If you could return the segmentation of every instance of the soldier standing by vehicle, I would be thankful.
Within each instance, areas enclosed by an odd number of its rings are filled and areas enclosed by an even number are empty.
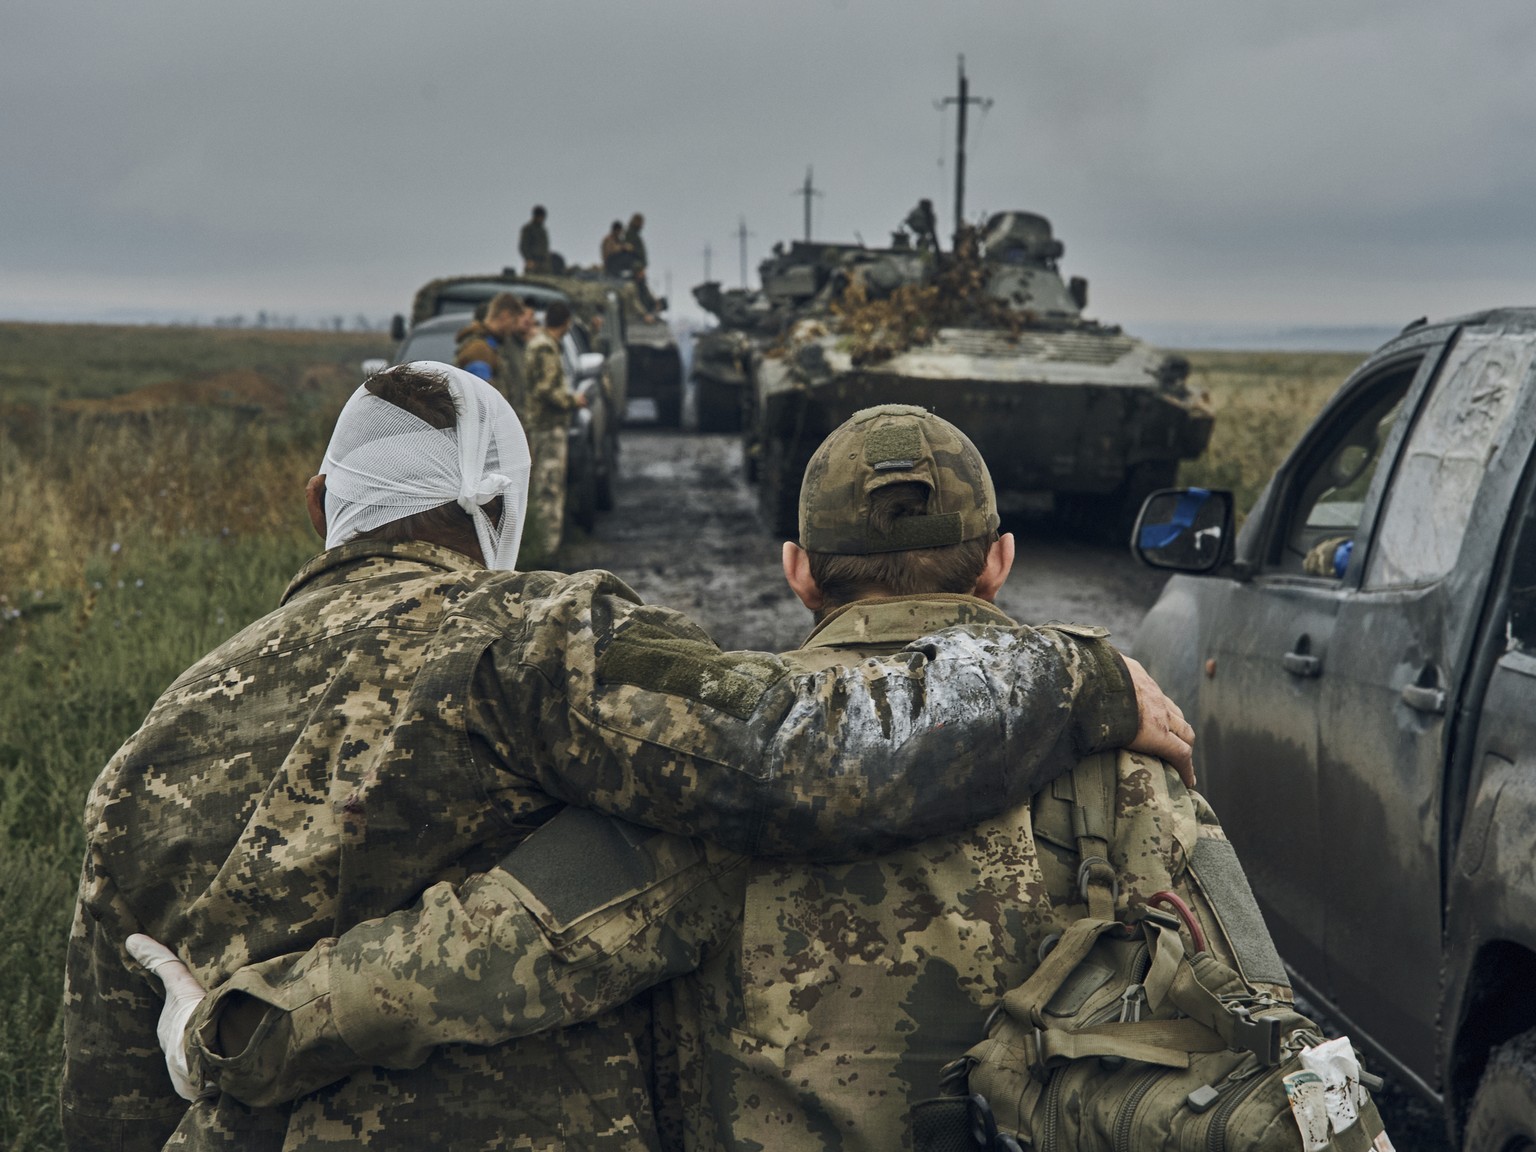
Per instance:
[[[527,344],[527,399],[523,415],[533,461],[530,496],[542,534],[542,555],[552,557],[561,544],[565,506],[570,410],[583,402],[569,388],[559,344],[571,325],[571,311],[565,303],[557,301],[547,307],[543,329],[534,332]]]
[[[519,237],[519,252],[524,261],[525,274],[546,273],[552,271],[549,238],[545,223],[546,211],[542,205],[536,205],[532,210],[531,218],[522,226]]]
[[[493,385],[516,410],[520,410],[524,388],[523,339],[533,317],[530,310],[512,293],[500,293],[488,301],[483,319],[475,319],[456,334],[455,365]]]

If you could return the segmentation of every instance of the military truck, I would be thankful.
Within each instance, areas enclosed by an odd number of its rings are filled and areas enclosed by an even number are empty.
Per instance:
[[[674,333],[661,316],[667,300],[650,298],[632,278],[610,277],[589,269],[569,269],[564,274],[522,276],[523,281],[546,285],[568,294],[581,305],[597,309],[610,293],[619,300],[623,313],[623,345],[627,353],[627,378],[626,399],[649,398],[655,407],[657,425],[676,427],[681,423],[683,388],[682,360]]]
[[[1283,463],[1233,539],[1231,494],[1193,489],[1153,496],[1132,541],[1144,561],[1176,572],[1138,630],[1134,653],[1185,711],[1195,728],[1203,789],[1223,816],[1295,986],[1444,1111],[1451,1148],[1495,1152],[1536,1147],[1536,683],[1536,308],[1510,308],[1410,326],[1353,372]]]
[[[1003,211],[957,239],[957,253],[917,250],[898,235],[890,248],[797,243],[764,265],[763,295],[769,312],[789,318],[783,338],[753,357],[746,437],[749,475],[758,479],[762,518],[777,535],[794,535],[799,485],[811,452],[830,430],[863,406],[906,402],[930,408],[966,431],[985,457],[1004,502],[1050,512],[1092,535],[1125,537],[1147,493],[1173,483],[1179,462],[1204,451],[1213,425],[1210,407],[1186,385],[1188,364],[1110,326],[1085,318],[1087,281],[1063,282],[1056,263],[1064,251],[1045,216]]]

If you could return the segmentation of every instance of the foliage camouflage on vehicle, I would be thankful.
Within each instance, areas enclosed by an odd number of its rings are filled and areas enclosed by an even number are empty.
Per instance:
[[[960,255],[837,245],[796,244],[763,265],[764,294],[784,322],[779,339],[752,358],[748,470],[761,481],[760,503],[766,522],[779,533],[792,531],[794,500],[809,453],[827,433],[858,409],[880,403],[905,403],[928,407],[966,431],[986,458],[1000,493],[1014,493],[1095,534],[1120,535],[1149,491],[1173,483],[1179,462],[1201,454],[1214,424],[1208,404],[1187,387],[1188,362],[1084,316],[1086,282],[1064,283],[1056,266],[1063,249],[1043,216],[1006,211],[960,239]]]

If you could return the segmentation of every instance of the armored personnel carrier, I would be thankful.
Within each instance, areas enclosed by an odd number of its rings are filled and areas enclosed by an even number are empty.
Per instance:
[[[1045,217],[1025,212],[1002,212],[958,238],[956,253],[935,253],[900,243],[880,250],[844,245],[793,245],[773,274],[765,267],[764,296],[794,315],[780,342],[753,355],[746,436],[749,476],[757,478],[762,518],[778,535],[794,536],[799,485],[809,456],[825,435],[859,408],[882,403],[916,404],[931,409],[966,431],[987,461],[1004,504],[1047,511],[1088,534],[1107,538],[1127,533],[1146,494],[1174,482],[1179,460],[1197,457],[1208,444],[1213,419],[1207,402],[1187,387],[1188,364],[1110,326],[1086,319],[1087,281],[1064,282],[1056,265],[1064,250]]]
[[[737,432],[742,428],[748,398],[752,358],[759,347],[770,343],[780,335],[783,321],[762,292],[743,289],[723,290],[718,282],[708,281],[693,288],[693,296],[700,306],[717,318],[718,326],[695,333],[690,377],[694,385],[699,432]]]

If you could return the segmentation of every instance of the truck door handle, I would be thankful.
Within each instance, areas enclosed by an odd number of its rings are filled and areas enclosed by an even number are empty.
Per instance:
[[[1438,687],[1409,684],[1402,689],[1401,698],[1409,707],[1421,712],[1437,715],[1443,715],[1446,709],[1446,692]]]
[[[1295,676],[1303,678],[1311,678],[1320,676],[1322,668],[1321,658],[1302,652],[1286,652],[1282,658],[1282,665],[1287,672]]]

